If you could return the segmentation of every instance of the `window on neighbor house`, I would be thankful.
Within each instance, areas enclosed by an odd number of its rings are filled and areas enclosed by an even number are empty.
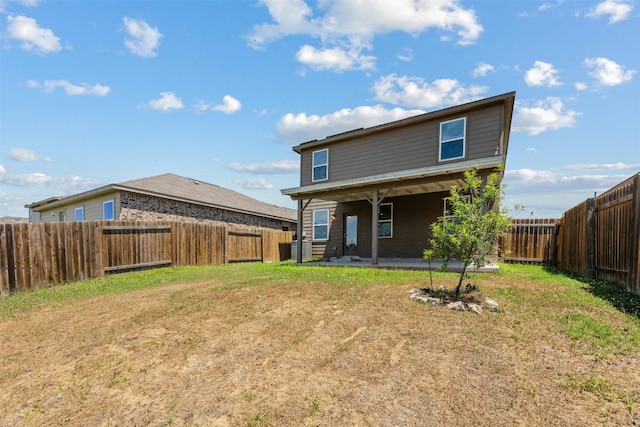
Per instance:
[[[383,238],[391,238],[393,234],[393,203],[382,203],[380,205],[378,223],[378,237]]]
[[[329,209],[324,209],[320,210],[313,210],[313,240],[328,240],[329,220]]]
[[[114,218],[114,204],[113,200],[111,200],[103,203],[103,219],[106,220],[113,220]]]
[[[465,157],[466,118],[460,118],[458,119],[452,120],[440,123],[440,133],[439,156],[440,161],[459,159]]]
[[[328,149],[321,149],[323,150],[314,151],[312,154],[312,182],[327,180],[328,178]]]
[[[84,219],[84,208],[82,207],[80,207],[75,209],[75,221],[83,221]]]

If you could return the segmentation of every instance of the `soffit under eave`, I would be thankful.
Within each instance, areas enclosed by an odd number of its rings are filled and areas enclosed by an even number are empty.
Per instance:
[[[383,197],[387,198],[423,194],[442,192],[449,192],[452,186],[456,185],[461,186],[464,182],[464,177],[463,173],[456,173],[445,176],[424,178],[407,181],[390,182],[376,185],[362,185],[345,188],[317,191],[301,192],[289,195],[292,199],[297,200],[317,199],[326,201],[345,202],[364,200],[370,200],[375,189],[379,189],[379,197]]]

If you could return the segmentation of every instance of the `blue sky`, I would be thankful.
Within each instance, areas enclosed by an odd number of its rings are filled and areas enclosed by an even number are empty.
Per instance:
[[[280,194],[280,189],[299,186],[299,158],[290,148],[299,143],[356,128],[365,127],[516,90],[516,103],[505,176],[507,204],[527,207],[518,217],[559,217],[564,211],[640,171],[640,8],[635,0],[573,1],[454,1],[372,0],[118,1],[0,0],[0,216],[28,216],[23,205],[54,196],[73,194],[107,184],[166,173],[182,175],[223,186],[276,205],[295,208],[295,203]]]

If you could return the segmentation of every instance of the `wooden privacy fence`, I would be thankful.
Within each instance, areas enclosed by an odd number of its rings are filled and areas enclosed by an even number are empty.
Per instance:
[[[518,219],[514,219],[506,236],[502,238],[499,245],[502,251],[500,255],[503,260],[510,262],[553,264],[555,260],[557,248],[556,233],[556,226],[559,221],[558,219],[532,219],[528,220]]]
[[[0,294],[5,295],[13,291],[30,290],[45,286],[98,277],[115,272],[163,266],[213,265],[234,262],[261,261],[282,261],[290,258],[291,232],[266,229],[251,229],[196,223],[174,222],[89,221],[75,222],[0,224]]]
[[[509,234],[501,241],[502,255],[505,260],[520,262],[535,262],[551,264],[562,270],[576,273],[586,277],[614,281],[624,286],[629,291],[640,295],[640,173],[631,177],[610,190],[597,197],[588,199],[565,212],[560,220],[515,220]]]

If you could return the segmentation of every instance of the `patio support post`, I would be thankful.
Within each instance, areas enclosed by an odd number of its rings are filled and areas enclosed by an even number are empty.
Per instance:
[[[371,259],[372,265],[378,265],[378,221],[379,211],[378,190],[377,188],[373,190],[372,199],[372,248]]]
[[[298,213],[296,233],[297,242],[296,247],[296,263],[302,263],[303,247],[303,211],[304,209],[303,204],[303,200],[299,198],[298,203]]]

